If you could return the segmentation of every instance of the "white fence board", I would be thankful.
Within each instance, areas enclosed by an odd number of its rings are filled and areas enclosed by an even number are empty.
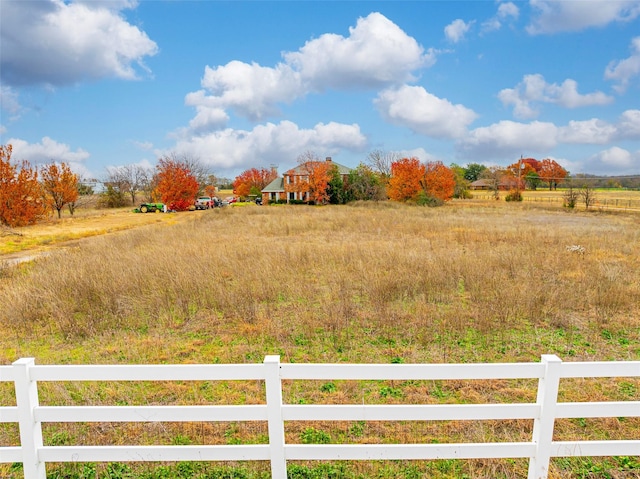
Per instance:
[[[302,460],[306,459],[315,460],[405,460],[467,459],[484,458],[509,458],[530,457],[535,452],[535,446],[530,443],[508,443],[463,444],[432,444],[348,445],[287,445],[286,450],[286,456],[288,460]]]
[[[270,460],[269,445],[227,445],[193,446],[56,446],[46,446],[41,449],[39,455],[41,460],[45,462],[152,462],[177,461],[223,461],[246,460]]]
[[[59,422],[63,423],[76,422],[172,422],[205,421],[216,422],[239,421],[267,421],[267,405],[247,405],[245,406],[39,406],[34,413],[36,420],[43,422]]]
[[[330,364],[293,364],[281,364],[281,379],[306,380],[441,380],[508,379],[540,378],[545,370],[540,363],[517,363],[519,367],[514,367],[514,363],[478,364],[345,364],[340,363]]]
[[[538,416],[540,407],[535,404],[485,404],[481,405],[283,405],[283,420],[296,421],[303,421],[311,418],[315,420],[350,421],[360,420],[365,421],[400,421],[423,420],[469,420],[532,419]]]

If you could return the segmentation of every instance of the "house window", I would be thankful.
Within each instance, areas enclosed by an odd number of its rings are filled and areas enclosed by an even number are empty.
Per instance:
[[[295,200],[295,192],[289,192],[289,200]]]

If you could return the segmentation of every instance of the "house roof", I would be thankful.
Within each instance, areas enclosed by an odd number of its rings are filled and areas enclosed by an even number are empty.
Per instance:
[[[268,184],[265,188],[260,191],[264,193],[275,192],[284,192],[284,178],[282,177],[278,177]]]
[[[299,165],[285,172],[284,175],[290,176],[297,175],[305,175],[309,172],[303,168],[305,164]],[[338,163],[334,161],[331,161],[331,164],[337,167],[339,175],[347,175],[353,170],[350,168],[345,166]]]

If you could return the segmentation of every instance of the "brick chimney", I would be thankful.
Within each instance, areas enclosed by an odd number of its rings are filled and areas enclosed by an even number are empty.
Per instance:
[[[332,158],[330,157],[326,157],[326,162],[330,163],[332,162]]]

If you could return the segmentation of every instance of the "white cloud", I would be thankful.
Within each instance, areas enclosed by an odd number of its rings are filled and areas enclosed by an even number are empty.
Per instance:
[[[438,138],[457,138],[463,136],[467,130],[467,126],[477,118],[476,113],[460,104],[454,105],[445,99],[441,99],[431,94],[421,87],[405,85],[399,88],[392,88],[381,91],[374,102],[383,117],[392,123],[407,127],[416,132],[428,136]]]
[[[530,0],[530,4],[534,12],[534,17],[531,24],[526,27],[527,32],[531,34],[549,34],[573,31],[580,31],[590,27],[602,27],[614,22],[629,22],[640,15],[640,0],[620,0],[614,1],[608,0],[572,1],[544,0]]]
[[[412,80],[412,71],[425,66],[431,66],[435,61],[435,51],[431,50],[426,54],[421,46],[396,25],[380,13],[374,12],[363,18],[359,18],[355,27],[350,27],[348,38],[335,34],[325,34],[316,39],[310,40],[298,51],[284,54],[285,61],[299,72],[303,82],[316,91],[322,91],[327,88],[348,89],[366,87],[377,87]]]
[[[12,115],[16,115],[20,112],[21,108],[18,98],[18,95],[16,91],[10,87],[5,85],[0,85],[0,109],[4,110]]]
[[[536,103],[551,103],[567,108],[575,108],[593,105],[604,105],[612,102],[613,98],[599,91],[586,94],[579,94],[576,80],[567,79],[560,85],[547,83],[542,75],[538,74],[524,75],[523,80],[514,89],[503,89],[498,93],[498,97],[505,106],[514,105],[514,117],[521,119],[528,119],[537,117],[539,113]]]
[[[623,139],[628,139],[640,141],[640,110],[628,110],[622,113],[617,129],[618,129],[618,138]]]
[[[299,73],[293,70],[287,65],[280,63],[275,68],[263,67],[255,63],[249,64],[238,61],[232,61],[226,65],[213,68],[207,66],[201,84],[211,95],[207,96],[205,90],[187,95],[186,104],[193,106],[201,106],[216,110],[232,109],[241,116],[257,121],[279,113],[276,104],[284,102],[289,102],[304,94]],[[220,114],[215,115],[220,118]]]
[[[640,140],[640,110],[627,110],[621,114],[619,121],[616,123],[611,123],[598,119],[592,119],[584,121],[570,121],[567,126],[558,128],[558,141],[562,143],[577,144],[606,144],[614,141],[627,140],[631,140],[636,141]]]
[[[632,78],[640,75],[640,37],[635,37],[631,43],[631,56],[623,60],[613,61],[608,65],[605,71],[605,78],[609,80],[613,80],[618,83],[613,87],[617,92],[622,93],[626,90],[630,81]]]
[[[356,26],[351,28],[349,37],[333,34],[326,34],[307,42],[299,51],[283,53],[284,61],[272,67],[235,61],[214,68],[207,66],[201,83],[203,90],[186,95],[186,104],[197,108],[197,115],[190,126],[200,132],[223,127],[228,118],[225,111],[232,110],[237,114],[252,121],[260,121],[280,114],[278,104],[289,103],[311,92],[322,92],[328,89],[353,89],[377,87],[400,83],[412,79],[412,70],[431,65],[435,62],[436,51],[432,50],[427,52],[412,38],[407,35],[395,24],[379,13],[372,13],[365,18],[358,19]]]
[[[61,163],[66,163],[71,167],[72,171],[82,177],[92,176],[83,162],[91,156],[88,152],[80,148],[72,151],[69,145],[58,142],[48,137],[43,137],[40,143],[29,143],[21,139],[11,138],[5,143],[13,145],[12,158],[18,161],[26,160],[33,166],[38,166],[52,162]]]
[[[445,36],[447,40],[453,43],[457,43],[465,38],[464,37],[469,30],[473,22],[466,23],[460,19],[455,19],[451,24],[447,25],[444,29]]]
[[[557,128],[553,123],[535,121],[527,124],[510,121],[501,121],[486,127],[482,127],[472,130],[468,136],[458,142],[457,148],[466,153],[468,157],[478,157],[485,158],[493,156],[506,157],[516,157],[525,152],[529,154],[540,153],[544,154],[551,151],[557,144]]]
[[[6,143],[13,145],[13,158],[20,160],[27,160],[33,165],[53,162],[60,162],[73,163],[81,162],[89,158],[90,154],[84,150],[80,148],[73,152],[68,144],[59,143],[51,138],[44,136],[40,143],[29,143],[21,139],[11,138]]]
[[[489,32],[499,30],[502,26],[504,22],[517,19],[520,12],[518,7],[512,2],[506,2],[502,3],[499,3],[496,15],[482,23],[482,32]]]
[[[133,64],[145,69],[143,62],[144,57],[156,54],[158,50],[157,45],[142,31],[127,22],[119,13],[120,9],[133,7],[135,2],[65,2],[61,0],[48,0],[39,2],[21,1],[3,2],[0,30],[2,46],[1,69],[3,82],[12,85],[47,85],[58,86],[72,84],[81,80],[114,77],[125,79],[135,79],[137,74]]]
[[[289,121],[283,121],[278,124],[270,123],[259,125],[250,131],[227,129],[193,137],[187,137],[177,142],[174,150],[180,153],[186,153],[198,157],[204,162],[217,169],[231,171],[258,165],[278,164],[296,157],[303,151],[315,151],[329,156],[337,154],[340,150],[360,151],[364,149],[367,142],[358,125],[350,125],[334,123],[319,123],[311,129],[301,129],[295,124]]]
[[[560,142],[574,144],[605,144],[611,141],[616,135],[618,130],[616,126],[602,120],[596,119],[592,119],[584,121],[570,121],[567,126],[558,128],[558,138]]]
[[[636,174],[640,168],[640,150],[634,153],[619,147],[615,146],[598,153],[589,159],[586,163],[589,172],[601,173],[607,175]]]

